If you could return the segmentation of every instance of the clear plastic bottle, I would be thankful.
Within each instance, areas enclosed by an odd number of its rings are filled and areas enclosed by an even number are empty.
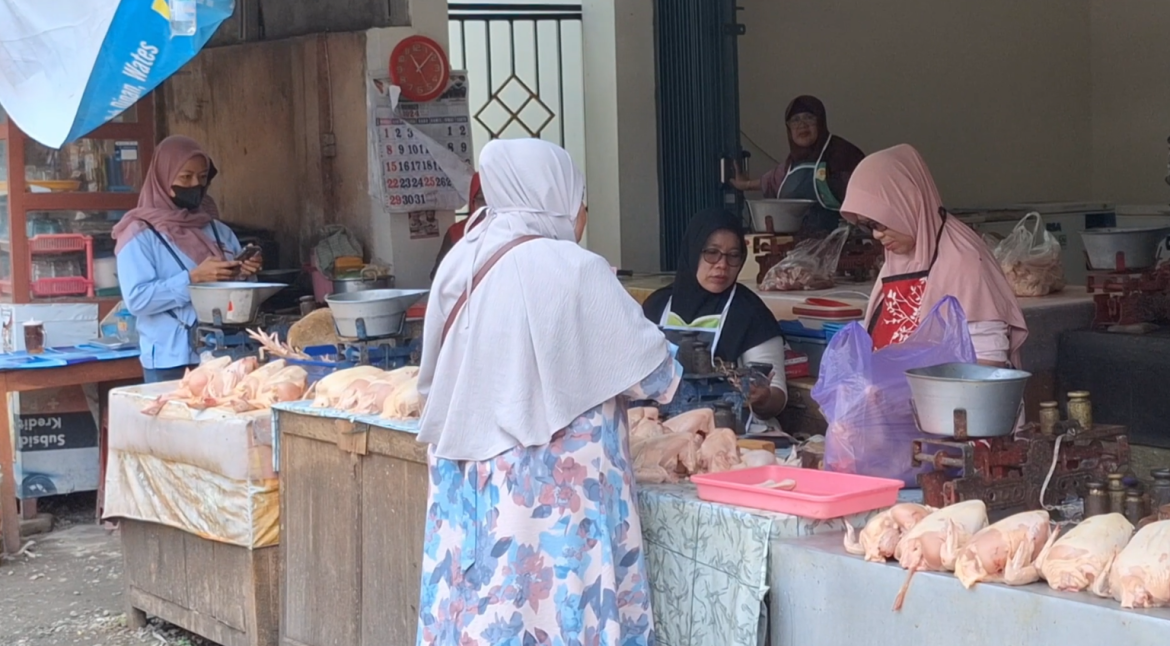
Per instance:
[[[194,36],[197,30],[196,17],[196,0],[168,0],[172,36],[183,36],[187,37]]]

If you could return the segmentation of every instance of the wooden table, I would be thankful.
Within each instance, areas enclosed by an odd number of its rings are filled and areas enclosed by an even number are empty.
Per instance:
[[[13,416],[8,404],[8,394],[44,389],[79,386],[87,384],[142,379],[142,367],[138,356],[104,361],[94,361],[59,367],[0,371],[0,473],[0,533],[5,553],[15,553],[21,548],[20,521],[16,504],[15,458],[14,449],[19,434],[12,432]]]

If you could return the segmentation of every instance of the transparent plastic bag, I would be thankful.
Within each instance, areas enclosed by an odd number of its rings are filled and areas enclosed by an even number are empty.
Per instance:
[[[1065,281],[1062,260],[1062,249],[1058,240],[1045,229],[1040,214],[1033,212],[1028,214],[1018,223],[1010,234],[996,245],[993,252],[1015,294],[1021,297],[1037,297],[1060,291],[1065,287]]]
[[[905,376],[905,370],[955,362],[974,363],[976,359],[964,312],[956,299],[947,296],[936,305],[906,341],[874,352],[872,338],[860,324],[852,323],[834,336],[822,359],[819,378],[811,393],[828,421],[824,463],[826,470],[897,479],[914,488],[917,473],[929,470],[929,466],[911,467],[911,441],[927,436],[918,430],[912,411],[910,386]]]
[[[791,291],[827,289],[835,286],[834,278],[839,260],[850,231],[848,225],[837,229],[824,239],[802,241],[778,263],[767,272],[760,286],[762,291]]]

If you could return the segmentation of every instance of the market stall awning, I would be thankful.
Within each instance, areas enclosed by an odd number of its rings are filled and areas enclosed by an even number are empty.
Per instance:
[[[54,149],[83,136],[127,109],[194,57],[234,9],[234,0],[8,0],[0,3],[0,104],[19,128],[39,142]],[[194,20],[179,12],[194,10]]]

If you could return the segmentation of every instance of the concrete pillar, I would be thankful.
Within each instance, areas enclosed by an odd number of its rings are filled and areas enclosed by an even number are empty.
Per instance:
[[[587,198],[589,208],[588,247],[622,268],[640,271],[658,271],[660,242],[655,52],[654,47],[654,0],[583,0],[583,43],[585,103]]]

